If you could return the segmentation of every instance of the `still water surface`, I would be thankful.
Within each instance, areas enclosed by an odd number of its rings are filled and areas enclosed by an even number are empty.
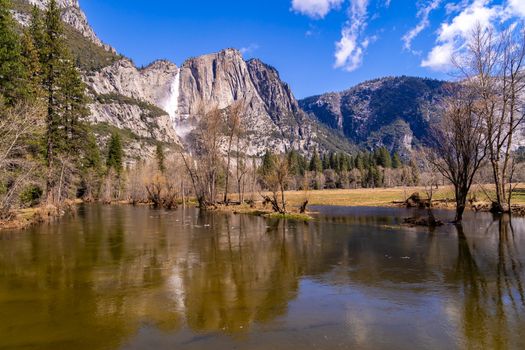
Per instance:
[[[525,349],[525,219],[496,220],[490,215],[469,213],[462,228],[449,225],[435,230],[403,227],[399,222],[410,213],[400,209],[321,208],[316,221],[308,223],[271,220],[250,216],[201,212],[191,209],[168,212],[122,206],[85,206],[73,217],[25,231],[0,233],[0,349],[273,349]]]

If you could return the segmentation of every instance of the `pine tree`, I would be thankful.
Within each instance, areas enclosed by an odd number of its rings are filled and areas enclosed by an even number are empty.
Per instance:
[[[24,96],[24,82],[26,73],[21,58],[21,51],[19,38],[15,30],[15,23],[11,14],[11,4],[10,0],[0,0],[0,97],[2,97],[7,105],[13,105],[20,97]]]
[[[121,175],[123,168],[123,155],[124,157],[121,139],[119,133],[114,132],[111,136],[111,138],[108,144],[108,148],[107,159],[106,163],[108,170],[113,169],[119,177]]]
[[[44,55],[45,35],[45,31],[44,24],[41,12],[37,6],[34,4],[32,8],[30,24],[28,28],[29,33],[32,39],[33,45],[38,53],[40,62],[43,63],[44,61]]]
[[[60,11],[55,0],[50,0],[45,14],[43,43],[41,49],[43,76],[43,85],[47,100],[46,137],[46,159],[49,173],[52,171],[57,154],[64,148],[64,144],[66,139],[63,116],[64,108],[64,102],[62,84],[65,80],[64,78],[65,64],[65,53],[66,49],[63,37],[63,27],[60,15]],[[48,192],[53,185],[51,175],[52,174],[48,174]]]
[[[45,142],[46,146],[45,157],[48,169],[47,182],[47,195],[54,188],[56,176],[55,172],[57,165],[56,159],[70,158],[77,166],[76,170],[82,170],[83,163],[82,159],[91,146],[88,144],[91,127],[86,121],[89,112],[87,105],[86,88],[66,46],[63,24],[61,18],[61,12],[55,0],[50,0],[42,22],[38,10],[34,9],[30,29],[33,45],[40,58],[41,77],[43,90],[47,109]]]
[[[158,169],[163,175],[166,171],[165,162],[164,148],[162,144],[162,143],[158,142],[156,148],[156,157]]]
[[[338,161],[337,154],[333,152],[331,152],[330,157],[330,169],[332,169],[336,171],[336,172],[340,172],[339,162]]]
[[[293,149],[288,153],[288,162],[289,170],[290,174],[295,175],[301,175],[301,166],[298,152]]]
[[[275,166],[275,162],[274,157],[275,157],[270,150],[267,150],[264,155],[263,157],[262,164],[259,170],[260,173],[262,177],[263,177],[267,176],[273,172]]]
[[[394,153],[392,161],[392,167],[395,169],[401,168],[402,164],[401,160],[397,152],[395,153]]]
[[[44,94],[42,86],[42,71],[39,52],[36,47],[31,33],[27,28],[23,32],[21,39],[21,57],[22,63],[27,71],[25,85],[27,96],[33,100],[42,98]]]
[[[311,159],[310,161],[309,170],[314,172],[317,173],[321,173],[323,170],[323,164],[319,156],[317,149],[315,149]]]
[[[360,152],[355,158],[355,165],[354,167],[358,169],[361,173],[365,169],[364,158],[362,154]]]
[[[391,156],[387,148],[385,147],[380,147],[377,152],[377,156],[376,160],[378,165],[380,165],[385,168],[391,168],[392,166],[392,161]]]

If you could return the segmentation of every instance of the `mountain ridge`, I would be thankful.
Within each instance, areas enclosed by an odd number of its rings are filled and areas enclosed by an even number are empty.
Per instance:
[[[223,110],[239,99],[245,101],[244,122],[247,128],[246,149],[250,154],[261,154],[268,148],[278,151],[285,151],[293,148],[303,153],[310,153],[316,148],[322,151],[355,151],[356,146],[370,148],[385,146],[406,156],[421,142],[428,124],[428,116],[423,115],[422,109],[444,95],[440,89],[447,82],[417,77],[389,77],[372,79],[345,90],[317,95],[298,100],[289,85],[281,79],[278,69],[257,58],[245,60],[238,49],[228,48],[217,52],[186,59],[180,67],[167,59],[158,59],[143,67],[137,67],[131,59],[116,55],[101,59],[96,64],[88,62],[84,68],[84,79],[92,98],[90,119],[94,124],[106,123],[114,127],[127,130],[145,140],[155,140],[181,146],[184,138],[197,125],[192,119],[200,105],[215,106]],[[64,10],[63,20],[85,39],[109,54],[114,54],[116,50],[102,43],[90,26],[77,0],[58,0]],[[148,149],[134,156],[142,157],[153,152],[153,146],[135,145],[135,149]],[[42,8],[48,0],[16,0],[17,3],[35,4]],[[88,45],[86,50],[78,50],[77,55],[82,56],[96,49]]]

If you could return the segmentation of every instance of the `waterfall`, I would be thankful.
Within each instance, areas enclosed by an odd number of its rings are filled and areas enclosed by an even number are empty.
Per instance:
[[[170,87],[170,92],[168,98],[166,102],[165,109],[168,113],[171,118],[172,122],[176,125],[178,121],[179,98],[180,90],[180,70],[176,75]]]
[[[192,129],[188,122],[180,115],[179,110],[180,83],[180,69],[176,75],[170,87],[169,95],[166,101],[164,108],[169,115],[172,121],[175,131],[179,137],[183,140]]]

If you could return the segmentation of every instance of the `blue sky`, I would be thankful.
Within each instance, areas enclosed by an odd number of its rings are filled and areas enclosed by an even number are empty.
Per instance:
[[[90,22],[101,39],[132,59],[138,65],[146,65],[155,59],[166,58],[180,65],[188,58],[232,47],[243,51],[245,58],[257,57],[278,69],[284,81],[288,82],[298,98],[326,92],[343,90],[368,79],[394,75],[411,75],[448,79],[450,55],[461,50],[468,35],[476,24],[501,27],[525,18],[525,0],[271,0],[251,1],[183,0],[79,0]]]

